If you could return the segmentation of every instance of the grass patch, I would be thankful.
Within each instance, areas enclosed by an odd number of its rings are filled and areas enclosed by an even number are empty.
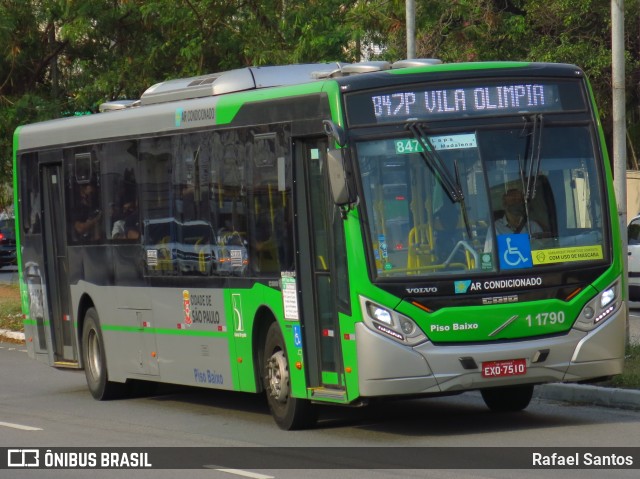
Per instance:
[[[605,386],[632,389],[640,389],[640,344],[636,344],[627,347],[625,355],[625,361],[623,373],[606,382]]]
[[[19,287],[16,283],[15,285],[0,285],[0,329],[4,329],[12,331],[24,332],[23,319],[20,297]]]

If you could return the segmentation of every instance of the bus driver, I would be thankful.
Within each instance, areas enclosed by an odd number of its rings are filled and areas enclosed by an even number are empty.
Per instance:
[[[527,233],[530,235],[536,235],[542,233],[542,228],[535,220],[531,220],[527,218],[524,196],[521,190],[516,188],[511,188],[503,195],[502,202],[504,211],[503,216],[494,221],[496,235]],[[493,239],[488,233],[485,243],[484,252],[488,253],[492,251]],[[524,227],[528,225],[528,229]]]
[[[527,224],[529,225],[528,232],[531,235],[542,233],[542,229],[536,221],[527,219],[524,197],[522,191],[516,188],[511,188],[503,196],[503,201],[504,215],[495,221],[495,226],[496,234],[514,234],[521,233]]]

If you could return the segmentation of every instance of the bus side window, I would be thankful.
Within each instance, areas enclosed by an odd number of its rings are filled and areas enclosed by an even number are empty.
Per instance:
[[[68,207],[68,230],[70,239],[72,243],[98,242],[104,239],[104,221],[105,216],[102,206],[100,168],[99,160],[94,151],[82,147],[73,151],[68,149],[65,153],[67,176],[66,192]]]
[[[250,264],[256,274],[272,274],[293,269],[292,209],[290,178],[288,174],[292,169],[290,163],[285,131],[263,133],[254,132],[252,140],[251,159],[250,165],[252,180],[249,203],[251,219],[248,240]]]
[[[111,163],[109,173],[103,173],[102,183],[105,201],[109,206],[108,216],[105,220],[106,238],[116,241],[121,241],[125,240],[136,241],[140,239],[140,220],[137,184],[135,171],[136,161],[134,145],[124,148],[119,148],[120,153],[113,151],[106,155]]]
[[[23,212],[21,216],[21,220],[23,232],[27,234],[39,234],[41,231],[41,220],[40,216],[41,212],[40,181],[39,176],[35,174],[29,174],[28,171],[34,171],[36,165],[38,160],[38,153],[29,153],[21,156],[19,161],[19,165],[21,176],[21,193],[23,208]]]
[[[208,192],[209,212],[205,217],[210,224],[215,234],[212,240],[211,254],[212,268],[211,275],[234,275],[241,276],[245,273],[248,260],[244,241],[247,231],[246,204],[247,200],[245,180],[245,152],[244,143],[237,129],[212,133],[209,141]],[[239,261],[230,262],[232,258],[241,257]]]

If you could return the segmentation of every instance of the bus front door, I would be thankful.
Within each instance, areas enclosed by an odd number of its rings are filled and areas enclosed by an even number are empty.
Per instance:
[[[74,340],[73,323],[70,313],[70,304],[68,280],[64,211],[65,206],[63,194],[64,190],[62,167],[61,163],[41,164],[41,182],[43,190],[44,212],[43,222],[45,265],[48,296],[47,300],[49,320],[51,331],[51,343],[49,349],[54,365],[67,366],[77,366],[78,358]]]
[[[343,238],[342,221],[331,199],[326,171],[327,139],[297,141],[296,184],[305,186],[296,189],[298,252],[298,273],[301,306],[302,338],[306,357],[309,385],[313,390],[314,397],[327,396],[341,398],[345,397],[344,367],[342,359],[338,315],[337,271],[344,271],[338,264],[345,256],[336,251],[345,246],[342,240],[336,241],[336,237]]]

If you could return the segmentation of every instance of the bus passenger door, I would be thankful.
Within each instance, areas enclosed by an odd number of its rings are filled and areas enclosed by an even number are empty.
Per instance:
[[[336,254],[334,237],[343,235],[340,214],[336,212],[330,196],[326,165],[327,138],[321,138],[296,142],[296,204],[298,251],[298,263],[297,272],[299,279],[303,347],[305,351],[309,384],[315,397],[324,396],[343,398],[345,393],[344,370],[341,351],[340,332],[338,317],[337,284],[336,271],[344,271],[336,265],[339,258],[344,259],[344,254]],[[340,248],[344,248],[344,241],[339,241]]]
[[[51,330],[51,338],[52,344],[49,349],[53,352],[53,360],[55,364],[71,366],[78,363],[78,354],[74,339],[74,331],[72,318],[70,314],[70,294],[68,282],[67,259],[64,212],[65,206],[63,193],[64,188],[61,162],[41,165],[41,178],[43,203],[43,221],[45,268],[48,294],[46,300]]]

